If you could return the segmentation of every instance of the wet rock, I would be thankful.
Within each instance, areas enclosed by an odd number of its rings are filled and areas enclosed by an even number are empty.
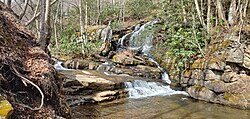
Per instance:
[[[192,97],[196,99],[202,100],[210,102],[213,101],[216,96],[216,94],[212,91],[205,87],[200,87],[202,86],[194,85],[196,86],[192,86],[187,89],[188,94]]]
[[[79,60],[75,59],[73,60],[67,60],[67,61],[63,63],[63,67],[65,67],[71,69],[93,69],[91,70],[97,69],[97,68],[100,64],[100,63],[89,60],[83,60],[77,59]]]
[[[114,73],[117,74],[127,74],[131,76],[136,76],[149,78],[153,78],[160,79],[161,77],[161,72],[158,68],[154,67],[147,66],[141,65],[139,65],[135,67],[128,67],[118,68],[114,68]]]
[[[91,98],[96,102],[103,102],[110,101],[122,98],[124,98],[128,97],[128,91],[124,90],[114,90],[112,91],[108,90],[110,91],[105,91],[97,93]]]

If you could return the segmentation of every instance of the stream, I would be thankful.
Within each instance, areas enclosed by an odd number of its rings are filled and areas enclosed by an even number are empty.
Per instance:
[[[153,119],[157,118],[164,119],[225,119],[250,119],[250,110],[242,110],[224,106],[191,99],[186,92],[182,91],[176,91],[170,88],[170,86],[165,84],[170,84],[171,82],[168,75],[152,57],[150,49],[153,45],[152,42],[153,38],[152,27],[158,21],[151,21],[141,26],[137,25],[133,32],[125,35],[118,40],[119,47],[117,52],[120,52],[126,47],[131,50],[140,51],[144,57],[147,57],[151,62],[155,63],[157,67],[161,70],[162,74],[162,81],[166,83],[158,83],[154,80],[141,79],[130,81],[124,81],[124,83],[128,92],[129,98],[126,98],[109,102],[102,103],[96,104],[88,104],[76,106],[72,107],[73,118],[76,119]],[[107,76],[118,76],[126,80],[131,76],[124,74],[121,75],[111,74],[105,71],[102,73]],[[59,62],[54,66],[58,70],[69,70],[61,66],[61,62]],[[109,63],[103,63],[102,65],[110,68]]]
[[[96,105],[84,105],[73,108],[73,118],[78,119],[156,119],[213,119],[250,119],[250,110],[242,110],[228,107],[216,104],[213,104],[202,101],[198,101],[190,98],[184,95],[172,95],[170,96],[161,96],[151,97],[136,99],[126,99],[110,103],[104,103]]]

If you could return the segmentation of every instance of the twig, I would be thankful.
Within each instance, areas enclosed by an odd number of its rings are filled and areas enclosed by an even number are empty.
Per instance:
[[[27,105],[21,104],[20,105],[24,107],[29,108],[31,110],[35,111],[36,110],[40,110],[42,107],[44,103],[44,95],[40,88],[35,84],[31,81],[24,77],[16,70],[14,66],[12,66],[13,69],[17,76],[19,76],[22,80],[24,82],[30,83],[32,85],[36,88],[38,88],[36,89],[40,92],[41,96],[41,103],[39,107],[37,108],[38,107],[33,108]]]

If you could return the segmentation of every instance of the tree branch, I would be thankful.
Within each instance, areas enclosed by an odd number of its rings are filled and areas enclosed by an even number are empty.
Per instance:
[[[38,0],[38,2],[36,8],[36,9],[32,18],[27,22],[24,24],[27,26],[32,22],[38,17],[39,17],[41,13],[39,12],[37,13],[39,6],[40,0]],[[54,0],[54,1],[50,3],[50,7],[51,6],[57,2],[57,0]]]

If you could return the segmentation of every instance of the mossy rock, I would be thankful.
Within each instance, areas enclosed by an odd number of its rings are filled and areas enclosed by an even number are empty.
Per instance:
[[[231,42],[232,41],[227,40],[223,40],[220,42],[216,41],[218,42],[212,40],[209,47],[210,51],[210,52],[214,53],[213,52],[224,49],[230,46]]]
[[[11,103],[6,100],[2,100],[1,102],[0,100],[0,118],[3,119],[1,118],[7,119],[11,114],[13,110],[13,108],[11,104],[9,104]]]
[[[242,98],[243,97],[239,94],[238,94],[224,93],[224,94],[223,98],[228,101],[236,101]]]
[[[204,65],[205,59],[199,59],[197,60],[192,64],[191,69],[203,69],[204,67]]]
[[[190,78],[192,74],[192,71],[190,70],[185,70],[183,74],[183,77],[188,78]]]

